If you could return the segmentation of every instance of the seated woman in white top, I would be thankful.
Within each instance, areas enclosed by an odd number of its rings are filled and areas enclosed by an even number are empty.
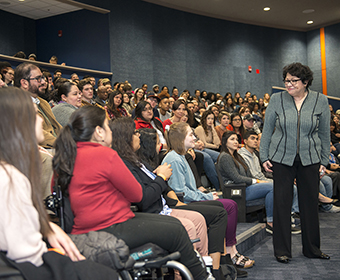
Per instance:
[[[38,143],[44,140],[42,126],[43,120],[38,114],[28,93],[20,89],[12,87],[0,89],[0,115],[3,120],[0,124],[0,214],[0,251],[6,251],[6,255],[21,272],[25,274],[25,279],[73,279],[78,276],[78,279],[94,279],[98,276],[102,279],[117,279],[116,271],[85,260],[69,237],[56,225],[48,221],[47,213],[44,208],[40,192],[40,157],[38,149]],[[47,245],[43,240],[44,236],[50,246],[54,247],[57,252],[48,252]],[[83,261],[76,264],[71,261]],[[54,274],[57,270],[59,275]]]

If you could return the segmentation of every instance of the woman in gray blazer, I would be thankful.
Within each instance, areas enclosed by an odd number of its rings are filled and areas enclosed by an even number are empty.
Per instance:
[[[303,253],[306,257],[313,258],[329,259],[329,256],[320,251],[320,238],[318,214],[318,198],[319,180],[324,174],[328,161],[330,145],[330,114],[327,97],[322,94],[309,90],[309,86],[312,84],[313,74],[309,67],[298,63],[293,63],[284,67],[283,72],[283,79],[287,91],[274,94],[271,98],[266,111],[266,117],[260,147],[260,157],[266,171],[273,172],[274,182],[274,209],[273,214],[274,228],[273,237],[274,251],[277,261],[284,263],[288,263],[292,257],[291,252],[290,212],[293,198],[293,184],[295,177],[297,182],[302,232]]]

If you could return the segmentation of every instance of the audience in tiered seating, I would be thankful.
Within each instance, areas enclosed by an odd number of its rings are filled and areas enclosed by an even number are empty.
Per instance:
[[[47,70],[42,72],[37,66],[25,62],[15,68],[14,85],[28,91],[38,107],[38,112],[44,120],[43,124],[45,140],[41,143],[42,147],[51,149],[62,127],[74,133],[74,127],[67,125],[74,110],[81,118],[86,116],[78,113],[79,101],[80,94],[82,99],[81,106],[94,105],[89,107],[106,109],[108,116],[121,122],[119,118],[130,118],[130,111],[134,119],[136,128],[147,128],[155,130],[162,145],[158,151],[170,148],[164,136],[171,127],[177,128],[182,121],[187,122],[200,139],[189,144],[184,141],[186,149],[192,144],[192,149],[185,151],[181,160],[188,163],[189,168],[183,173],[193,179],[190,186],[194,189],[185,195],[185,202],[191,194],[203,197],[217,198],[216,194],[208,193],[207,188],[201,188],[200,176],[204,171],[213,188],[219,190],[220,186],[214,164],[220,154],[219,150],[222,137],[228,135],[236,136],[237,143],[233,152],[228,154],[229,149],[227,145],[228,139],[224,142],[223,152],[220,157],[220,162],[228,175],[230,170],[237,171],[251,181],[250,186],[254,186],[254,196],[258,195],[256,187],[261,184],[254,183],[252,179],[263,180],[264,184],[269,181],[261,171],[257,157],[247,149],[249,135],[254,135],[253,130],[260,136],[265,116],[265,110],[270,100],[269,94],[265,94],[263,98],[258,98],[247,91],[243,99],[237,91],[233,98],[231,93],[226,93],[224,98],[217,93],[196,90],[194,96],[190,96],[190,92],[185,89],[179,98],[179,90],[174,87],[170,98],[168,87],[164,86],[159,94],[159,85],[155,84],[151,92],[147,92],[147,85],[143,83],[142,88],[133,91],[128,81],[115,83],[116,90],[112,91],[111,81],[107,78],[98,80],[98,88],[94,90],[95,78],[90,76],[80,80],[77,86],[65,78],[61,78],[62,74],[60,70],[56,70],[54,82],[51,75]],[[334,157],[331,156],[326,178],[321,179],[319,200],[321,210],[327,212],[334,213],[338,212],[339,203],[335,198],[339,198],[340,188],[340,166],[336,166],[340,147],[338,134],[340,127],[338,115],[334,113],[332,117],[331,128],[332,141],[335,146]],[[11,76],[11,65],[1,64],[0,88],[12,84],[5,76]],[[233,159],[228,165],[222,163],[227,154],[232,157],[243,144],[247,145],[238,152],[244,157],[245,162],[238,156],[237,165]],[[174,169],[169,181],[171,186],[175,180],[178,183],[185,183],[186,178],[179,180],[181,173],[173,162]],[[106,125],[100,124],[92,131],[96,141],[105,134]],[[250,260],[243,256],[233,258],[237,263],[243,263],[247,266],[252,265]],[[266,202],[268,229],[271,225],[271,209]],[[227,236],[227,247],[235,241],[230,242],[232,234]],[[156,194],[158,205],[161,200],[160,195],[164,190]],[[76,81],[79,76],[71,75],[70,79]],[[166,156],[164,161],[168,162],[171,151]],[[236,255],[234,250],[229,250],[232,257]],[[249,163],[249,152],[254,164]],[[189,256],[187,245],[183,245]],[[146,172],[138,167],[138,172]],[[60,143],[66,140],[61,136]],[[73,170],[69,170],[70,174],[75,174]],[[270,196],[270,190],[264,196]],[[229,211],[229,218],[234,214]],[[149,177],[150,184],[154,180]],[[202,275],[197,269],[195,273]],[[94,91],[97,97],[94,99]],[[130,152],[134,152],[133,146]],[[233,130],[236,134],[228,131]],[[176,202],[177,206],[182,203]],[[215,122],[217,116],[219,121]],[[129,169],[134,170],[135,166]]]

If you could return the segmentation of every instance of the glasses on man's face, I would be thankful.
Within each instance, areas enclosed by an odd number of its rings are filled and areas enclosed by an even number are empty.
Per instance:
[[[282,81],[285,83],[283,84],[288,85],[290,82],[292,85],[296,85],[297,82],[301,80],[302,79],[296,79],[288,80],[290,79],[286,79]]]
[[[46,81],[44,76],[40,75],[42,76],[38,76],[33,78],[26,79],[29,80],[35,80],[40,83],[42,83],[42,81]]]

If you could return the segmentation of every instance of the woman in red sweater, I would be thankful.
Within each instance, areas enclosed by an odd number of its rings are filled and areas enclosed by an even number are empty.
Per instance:
[[[130,209],[131,203],[141,201],[143,193],[140,185],[114,150],[110,149],[112,138],[112,134],[105,116],[105,111],[97,107],[87,106],[79,109],[72,115],[68,124],[64,127],[55,143],[56,151],[53,164],[57,182],[61,187],[64,194],[69,195],[74,218],[73,234],[78,234],[101,230],[114,234],[118,238],[122,239],[131,248],[135,248],[144,244],[151,242],[170,252],[180,251],[181,255],[180,261],[189,268],[195,279],[207,279],[208,275],[201,265],[194,251],[188,236],[184,228],[178,220],[172,217],[166,217],[155,214],[141,213],[134,214]]]

